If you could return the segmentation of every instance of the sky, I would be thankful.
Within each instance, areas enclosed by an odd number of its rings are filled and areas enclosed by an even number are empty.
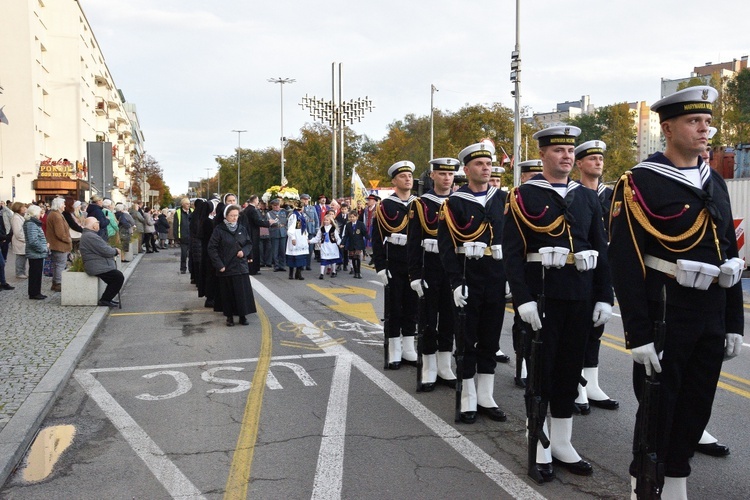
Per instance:
[[[499,103],[513,109],[510,56],[515,47],[516,2],[512,0],[379,0],[373,3],[354,0],[216,0],[79,0],[101,49],[116,86],[122,90],[127,101],[136,104],[147,152],[160,163],[172,194],[186,193],[188,181],[198,181],[216,173],[215,155],[233,155],[239,140],[242,148],[278,148],[281,135],[281,86],[266,80],[291,77],[296,82],[283,85],[284,136],[298,138],[300,128],[314,120],[299,104],[305,95],[331,100],[332,63],[342,63],[343,100],[369,97],[375,107],[351,128],[376,140],[384,138],[389,124],[409,114],[429,116],[431,85],[435,85],[434,108],[454,112],[466,105]],[[720,3],[722,11],[711,11],[712,4],[690,0],[580,0],[572,3],[555,0],[520,1],[521,104],[536,112],[551,112],[559,102],[576,101],[587,94],[595,106],[634,101],[654,102],[660,98],[660,79],[686,78],[695,66],[727,61],[750,54],[750,40],[738,21],[750,18],[750,1],[727,0]],[[240,135],[231,130],[248,130]]]

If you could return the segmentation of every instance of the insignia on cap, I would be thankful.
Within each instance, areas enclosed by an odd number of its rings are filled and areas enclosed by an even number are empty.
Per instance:
[[[569,135],[570,131],[570,127],[565,127],[564,132],[565,135]]]
[[[703,100],[707,100],[708,98],[708,89],[704,89],[702,92],[701,96]]]

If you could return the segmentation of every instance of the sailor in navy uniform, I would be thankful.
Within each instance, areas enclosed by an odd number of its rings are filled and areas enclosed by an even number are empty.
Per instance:
[[[578,397],[575,402],[576,406],[582,414],[588,414],[591,406],[612,410],[619,409],[619,402],[610,398],[599,386],[599,352],[605,325],[600,325],[596,327],[592,326],[586,345],[582,376],[587,382],[586,386],[578,385]],[[606,151],[606,143],[600,140],[590,140],[579,145],[575,149],[576,166],[580,173],[580,182],[583,186],[593,190],[597,193],[602,208],[603,224],[608,224],[612,193],[612,189],[604,185],[601,181],[604,165],[604,155]]]
[[[502,187],[502,175],[506,170],[501,166],[493,164],[490,178],[489,185],[499,189]],[[508,363],[511,358],[500,349],[498,349],[495,355],[496,361],[503,363]],[[506,300],[510,297],[509,287],[506,281]],[[493,156],[493,162],[495,159]]]
[[[576,126],[558,126],[538,131],[533,137],[538,140],[543,171],[524,184],[511,190],[508,199],[503,243],[508,278],[519,315],[528,326],[527,332],[542,330],[542,397],[548,401],[550,410],[549,433],[551,446],[545,450],[540,443],[537,449],[537,467],[545,480],[551,480],[554,475],[552,459],[574,474],[588,475],[594,472],[591,464],[581,458],[571,443],[573,407],[582,368],[585,342],[592,323],[597,327],[611,318],[613,298],[606,253],[606,243],[600,203],[594,191],[585,188],[568,177],[574,162],[575,139],[581,132]],[[545,298],[544,316],[540,318],[536,300],[543,293]]]
[[[708,421],[723,361],[740,353],[744,325],[741,281],[744,261],[739,258],[728,191],[722,177],[699,157],[707,146],[713,103],[719,93],[709,86],[696,86],[674,93],[651,106],[659,115],[666,146],[664,153],[656,153],[624,174],[615,187],[610,222],[610,259],[613,264],[612,275],[624,326],[626,343],[633,356],[633,378],[635,394],[639,398],[646,375],[655,370],[661,386],[656,448],[657,458],[664,463],[665,480],[662,498],[687,498],[686,478],[691,472],[689,461]],[[666,291],[666,332],[663,345],[655,346],[653,323],[658,320],[663,287]],[[635,476],[635,461],[629,471]]]
[[[704,429],[695,451],[711,456],[718,457],[723,457],[730,454],[730,450],[728,446],[718,442],[718,439]],[[706,164],[710,164],[710,144],[704,151],[701,156]],[[709,142],[717,132],[717,127],[709,127],[708,137]]]
[[[463,379],[461,399],[460,420],[465,423],[475,423],[478,412],[495,421],[506,421],[506,416],[494,401],[494,374],[496,366],[495,354],[498,349],[504,315],[505,295],[505,277],[501,241],[503,225],[502,211],[505,201],[505,193],[489,185],[494,147],[490,142],[481,142],[464,148],[459,155],[468,183],[453,193],[444,203],[438,228],[438,242],[443,266],[450,282],[456,307],[463,307],[466,314],[464,336],[460,338],[460,328],[456,333],[457,354],[463,353],[463,370],[456,374]]]
[[[443,267],[439,254],[437,237],[439,215],[444,202],[451,193],[455,173],[461,162],[453,158],[438,158],[430,161],[430,176],[433,188],[412,202],[409,211],[407,250],[408,254],[410,287],[421,297],[425,295],[426,322],[423,341],[422,390],[427,392],[432,391],[437,382],[454,388],[456,377],[451,367],[454,336],[453,289]]]
[[[515,386],[525,389],[527,375],[526,362],[523,358],[519,360],[520,353],[525,353],[526,351],[523,345],[529,332],[527,330],[525,324],[518,314],[516,301],[512,299],[512,304],[514,311],[514,320],[512,328],[512,338],[514,350],[516,354],[516,362],[521,364],[520,374],[514,377]],[[542,172],[543,168],[541,160],[534,159],[520,162],[516,165],[520,170],[520,184],[523,184],[538,174]]]
[[[387,170],[395,190],[392,195],[380,201],[377,205],[372,240],[374,266],[384,285],[390,285],[388,312],[388,331],[384,332],[388,340],[388,369],[399,369],[401,362],[416,365],[417,355],[415,348],[415,337],[417,320],[418,300],[417,294],[410,286],[408,269],[407,246],[408,207],[416,198],[412,193],[414,164],[409,161],[398,161]]]

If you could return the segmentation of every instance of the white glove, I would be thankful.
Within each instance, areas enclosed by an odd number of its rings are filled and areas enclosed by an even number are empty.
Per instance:
[[[725,361],[731,359],[740,354],[741,349],[743,342],[743,336],[738,334],[732,333],[726,333],[726,343],[724,359]]]
[[[414,280],[410,282],[410,286],[417,294],[419,298],[423,297],[424,293],[423,287],[424,288],[428,288],[426,281],[423,286],[421,279],[419,280]]]
[[[634,362],[644,365],[647,375],[651,376],[652,372],[652,368],[659,374],[662,370],[660,364],[661,352],[658,356],[655,349],[654,342],[639,347],[633,348],[631,352]]]
[[[595,305],[592,319],[594,323],[593,326],[596,327],[600,326],[606,323],[611,319],[612,313],[612,307],[609,303],[603,302],[597,302]]]
[[[468,290],[465,286],[461,285],[454,290],[453,294],[454,302],[457,307],[463,307],[467,304],[468,294]]]
[[[389,279],[391,276],[389,272],[385,269],[382,270],[377,272],[378,276],[380,276],[384,286],[388,286]]]
[[[512,295],[510,287],[509,282],[506,282],[505,287],[505,297],[506,301],[511,299],[512,297]]]
[[[518,306],[518,312],[522,320],[530,325],[534,331],[538,331],[542,328],[542,324],[541,319],[538,312],[537,303],[533,301],[528,302]]]

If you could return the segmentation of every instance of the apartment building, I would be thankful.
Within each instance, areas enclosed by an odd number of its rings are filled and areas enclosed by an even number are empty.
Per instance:
[[[69,195],[82,200],[95,193],[112,198],[115,202],[127,199],[130,192],[130,170],[135,152],[142,152],[144,138],[138,120],[135,106],[126,102],[123,94],[116,86],[97,41],[79,2],[74,0],[4,1],[3,13],[0,17],[0,104],[9,124],[0,123],[0,198],[22,201],[48,200],[57,195]],[[87,158],[87,146],[91,141],[104,143],[95,158]]]

